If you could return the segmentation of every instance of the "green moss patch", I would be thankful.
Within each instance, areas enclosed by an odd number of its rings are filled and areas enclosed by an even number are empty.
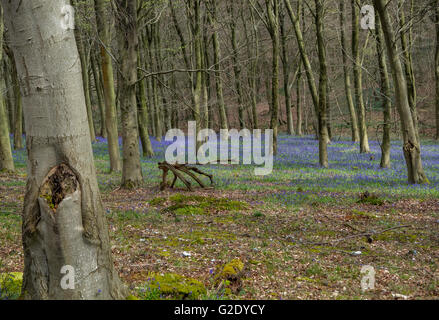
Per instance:
[[[0,273],[0,300],[14,300],[20,298],[23,276],[22,272],[12,272],[10,273]]]
[[[202,282],[195,279],[172,273],[161,274],[155,273],[150,273],[148,276],[147,282],[145,287],[140,289],[139,296],[141,299],[148,300],[161,298],[170,299],[197,299],[202,295],[206,294],[206,289]]]
[[[220,270],[217,273],[215,277],[215,285],[223,288],[226,295],[227,294],[237,294],[242,288],[242,282],[244,274],[244,263],[238,258],[236,258],[222,266]]]

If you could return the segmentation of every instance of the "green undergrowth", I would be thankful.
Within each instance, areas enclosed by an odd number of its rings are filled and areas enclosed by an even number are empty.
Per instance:
[[[150,273],[147,277],[147,282],[142,286],[138,288],[137,296],[142,300],[175,299],[179,300],[183,299],[192,300],[199,299],[201,296],[206,295],[207,291],[204,285],[198,280],[173,273],[157,274],[159,273]]]
[[[149,201],[149,204],[156,207],[165,206],[162,210],[164,212],[172,213],[178,215],[204,215],[219,211],[238,211],[247,209],[248,205],[244,202],[222,198],[209,197],[196,195],[190,195],[176,194],[169,197],[169,204],[166,206],[164,205],[168,203],[167,199],[163,197],[158,197]]]
[[[14,300],[18,299],[21,293],[23,274],[20,272],[13,272],[9,273],[0,273],[0,300]]]

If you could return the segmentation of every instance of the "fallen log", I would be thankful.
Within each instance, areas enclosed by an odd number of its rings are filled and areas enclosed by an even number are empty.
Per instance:
[[[198,178],[196,174],[204,175],[210,179],[210,185],[213,186],[213,176],[209,174],[202,171],[196,167],[191,166],[184,164],[170,164],[165,161],[158,163],[158,168],[163,171],[162,176],[162,181],[160,185],[160,190],[163,190],[169,187],[173,188],[178,178],[184,183],[186,187],[189,191],[193,191],[192,185],[188,179],[183,175],[185,174],[189,176],[199,184],[201,188],[207,188],[207,186]],[[173,173],[173,179],[171,184],[168,183],[167,178],[169,171]]]

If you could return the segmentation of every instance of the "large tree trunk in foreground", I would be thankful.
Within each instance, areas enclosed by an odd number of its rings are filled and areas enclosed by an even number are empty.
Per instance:
[[[120,91],[120,102],[122,122],[123,156],[122,186],[130,189],[138,187],[142,181],[142,175],[140,162],[137,106],[136,93],[137,71],[138,62],[137,57],[138,42],[137,25],[137,0],[117,0],[117,24],[120,59],[123,63],[121,64]]]
[[[65,30],[58,19],[49,17],[62,17],[62,10],[67,1],[25,1],[21,2],[4,0],[2,3],[20,79],[25,118],[28,159],[28,174],[24,206],[22,231],[24,255],[24,270],[22,294],[26,299],[110,299],[124,298],[125,290],[113,266],[108,230],[95,174],[81,73],[81,68],[73,30]],[[74,289],[63,289],[62,282],[64,275],[60,270],[65,266],[73,266],[75,276]]]
[[[13,161],[10,141],[9,134],[9,129],[7,116],[5,103],[5,99],[0,96],[0,171],[14,171],[15,169]],[[4,76],[1,72],[4,68],[1,68],[3,50],[1,49],[3,45],[3,11],[0,5],[0,81],[0,92],[4,92],[3,82],[1,78]]]
[[[102,71],[102,78],[105,106],[105,119],[107,131],[108,149],[110,160],[110,171],[115,172],[121,171],[121,165],[119,145],[119,138],[117,124],[116,99],[114,84],[114,80],[113,69],[110,55],[109,53],[111,41],[109,31],[108,14],[107,15],[108,3],[106,0],[95,0],[95,7],[96,19],[100,43],[100,47]]]
[[[399,112],[403,137],[403,152],[405,157],[408,173],[408,182],[414,184],[428,183],[428,180],[424,172],[422,164],[420,143],[418,140],[413,118],[409,103],[406,80],[398,54],[397,46],[393,32],[388,12],[384,0],[374,0],[375,7],[379,14],[388,54],[392,71],[395,89],[396,101],[396,105]]]

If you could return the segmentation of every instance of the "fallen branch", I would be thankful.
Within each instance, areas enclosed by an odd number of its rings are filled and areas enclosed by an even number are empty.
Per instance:
[[[407,225],[401,225],[403,226],[398,226],[389,228],[379,231],[375,231],[365,232],[337,239],[328,242],[310,243],[310,245],[326,245],[330,244],[330,245],[344,241],[350,239],[361,237],[366,237],[369,239],[373,236],[374,236],[390,231],[397,229],[405,228],[409,228],[413,226]]]
[[[160,190],[163,190],[168,187],[173,188],[177,180],[180,179],[185,185],[189,191],[193,191],[191,183],[185,177],[182,173],[184,173],[190,177],[194,180],[199,184],[201,188],[208,188],[196,175],[197,174],[204,175],[210,179],[210,185],[213,185],[213,176],[204,172],[199,169],[195,167],[184,164],[176,164],[172,165],[165,161],[165,162],[158,162],[158,168],[163,171],[162,177],[162,181],[160,185]],[[170,170],[174,175],[172,183],[169,186],[167,179],[167,175]]]

